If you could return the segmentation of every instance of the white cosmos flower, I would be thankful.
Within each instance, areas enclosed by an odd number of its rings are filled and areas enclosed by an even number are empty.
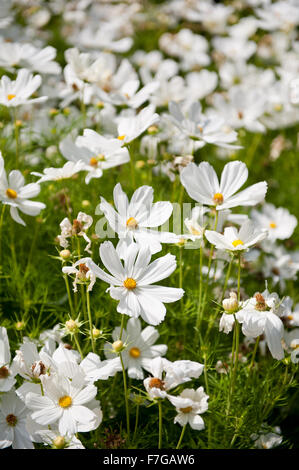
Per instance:
[[[266,289],[262,294],[258,293],[247,301],[243,302],[242,308],[236,313],[236,317],[239,322],[242,323],[242,331],[244,335],[252,338],[256,338],[264,333],[267,345],[273,357],[278,360],[284,359],[284,352],[282,346],[282,341],[284,330],[283,323],[279,317],[283,314],[283,307],[280,303],[277,293],[271,293]]]
[[[133,243],[128,247],[123,265],[118,254],[111,242],[106,241],[100,247],[100,257],[106,269],[112,274],[108,274],[100,268],[91,260],[86,261],[87,265],[97,277],[110,284],[109,292],[112,298],[119,301],[117,308],[117,312],[136,318],[140,316],[149,324],[156,325],[162,322],[166,313],[166,309],[163,303],[173,302],[180,299],[184,293],[183,289],[167,287],[152,284],[169,276],[176,269],[176,263],[175,256],[168,254],[150,263],[151,255],[149,248],[146,246],[139,246]]]
[[[56,50],[50,46],[40,49],[31,44],[27,43],[24,44],[16,42],[9,42],[1,41],[0,54],[0,67],[13,71],[16,66],[26,68],[40,73],[51,74],[59,74],[61,70],[61,66],[52,60],[56,58]]]
[[[75,162],[71,161],[67,162],[62,168],[52,168],[54,167],[44,169],[43,173],[35,172],[31,172],[32,175],[39,176],[40,178],[37,183],[42,183],[48,181],[57,181],[70,178],[74,175],[83,170],[85,166],[83,161],[80,160]]]
[[[147,326],[145,329],[141,330],[141,323],[138,318],[130,318],[125,329],[122,332],[122,341],[127,346],[122,352],[122,359],[125,367],[128,371],[128,377],[136,379],[143,379],[144,377],[143,368],[148,370],[154,357],[166,355],[167,350],[167,346],[163,344],[153,345],[159,336],[158,330],[151,326]],[[107,358],[115,357],[115,354],[111,352],[111,347],[109,343],[104,344],[104,350]],[[117,326],[112,333],[112,337],[114,341],[119,340],[121,328]]]
[[[139,80],[134,79],[125,81],[118,90],[107,93],[103,89],[98,88],[97,93],[99,97],[102,101],[107,102],[114,105],[126,105],[134,109],[136,109],[141,106],[144,102],[148,100],[151,94],[155,92],[159,86],[159,82],[155,81],[147,84],[143,88],[138,91],[140,84]]]
[[[177,415],[174,420],[174,423],[179,423],[182,427],[189,423],[192,429],[197,430],[201,430],[205,428],[204,422],[200,415],[208,410],[208,405],[207,401],[209,396],[204,393],[203,387],[200,387],[195,390],[193,389],[185,389],[181,392],[179,396],[174,396],[168,395],[168,399],[175,407],[178,414]]]
[[[269,235],[269,240],[275,240],[279,239],[282,240],[287,239],[291,237],[295,228],[297,225],[297,218],[289,213],[287,209],[281,207],[277,208],[272,204],[267,203],[263,205],[261,212],[254,210],[251,212],[251,216],[257,227],[261,228],[268,229]]]
[[[169,398],[168,392],[179,385],[188,382],[193,378],[197,378],[202,374],[204,367],[202,364],[188,360],[181,360],[173,362],[161,357],[156,357],[151,361],[151,365],[149,371],[152,376],[144,379],[143,384],[148,394],[152,399],[161,398]]]
[[[0,449],[12,446],[13,449],[34,449],[30,436],[26,428],[26,419],[29,411],[21,400],[17,396],[13,390],[1,396],[0,419]]]
[[[7,331],[5,327],[0,327],[0,393],[7,392],[12,388],[16,381],[15,378],[15,372],[11,369],[10,365],[11,359],[10,348],[8,338]]]
[[[151,126],[157,123],[159,119],[159,115],[154,112],[156,108],[152,105],[149,105],[141,110],[136,116],[122,117],[118,118],[118,139],[125,143],[129,143],[140,135]]]
[[[7,107],[15,107],[21,105],[37,102],[43,102],[47,100],[46,96],[41,97],[32,99],[30,97],[37,89],[41,84],[41,77],[38,75],[34,76],[26,69],[21,69],[18,73],[16,80],[12,81],[11,79],[6,76],[2,76],[0,83],[0,104],[1,104]]]
[[[92,401],[95,397],[98,389],[93,385],[86,386],[80,372],[70,380],[63,375],[52,374],[41,378],[44,392],[44,396],[29,392],[26,397],[26,404],[28,408],[32,410],[31,416],[33,420],[42,425],[49,425],[58,422],[58,427],[60,434],[74,434],[79,431],[80,426],[86,427],[86,431],[94,429],[95,423],[98,419],[96,414],[88,408],[88,403]]]
[[[275,447],[281,444],[283,438],[281,435],[281,430],[279,426],[274,427],[271,431],[272,432],[267,432],[268,427],[267,423],[263,424],[259,433],[257,434],[253,434],[250,436],[251,438],[254,442],[255,447],[259,449],[270,449]]]
[[[26,380],[37,382],[39,381],[41,376],[47,373],[52,363],[50,356],[46,353],[44,351],[38,352],[36,344],[31,341],[24,339],[24,341],[21,345],[19,350],[16,350],[16,354],[13,360],[13,369],[16,373],[20,375]]]
[[[191,103],[185,113],[178,104],[174,102],[170,102],[169,105],[170,119],[180,132],[197,142],[201,147],[208,143],[216,145],[220,147],[229,148],[241,148],[231,144],[237,140],[237,133],[229,127],[223,117],[215,115],[209,117],[205,116],[202,112],[201,104],[198,102]]]
[[[98,178],[102,176],[104,170],[118,166],[128,162],[130,159],[129,153],[127,148],[123,148],[123,142],[118,139],[105,138],[96,132],[90,129],[85,129],[82,136],[77,137],[75,144],[69,136],[60,143],[59,148],[63,156],[67,159],[75,163],[81,160],[83,161],[84,165],[82,169],[88,173],[85,179],[86,184],[88,184],[92,178]]]
[[[32,183],[25,185],[25,181],[21,172],[17,170],[14,170],[10,172],[7,178],[4,166],[4,160],[0,151],[0,199],[2,203],[10,206],[10,212],[11,216],[16,222],[25,226],[26,225],[18,213],[18,209],[25,214],[32,216],[38,215],[42,209],[46,207],[44,203],[29,200],[29,199],[38,195],[40,191],[40,186],[36,183]]]
[[[100,210],[103,211],[111,227],[118,235],[120,239],[117,249],[121,257],[123,257],[128,247],[133,241],[148,246],[152,254],[159,252],[162,249],[161,242],[167,241],[170,234],[166,232],[159,232],[155,229],[163,224],[170,218],[173,208],[171,203],[167,201],[160,201],[153,204],[153,188],[150,186],[142,186],[137,189],[129,202],[127,195],[123,191],[120,182],[115,187],[113,193],[115,206],[117,211],[101,196]]]
[[[207,230],[205,231],[205,235],[207,239],[211,244],[215,245],[217,249],[223,250],[236,251],[240,251],[245,250],[265,239],[267,236],[268,232],[265,230],[262,231],[258,229],[256,231],[255,225],[252,221],[246,220],[241,226],[239,231],[234,227],[225,227],[223,235],[215,231]]]
[[[191,198],[204,205],[215,206],[217,210],[222,210],[242,205],[249,206],[256,205],[264,199],[267,189],[267,183],[263,182],[257,183],[236,194],[235,194],[243,185],[248,177],[248,170],[245,163],[238,161],[234,161],[226,164],[221,175],[220,184],[216,173],[212,166],[207,162],[203,162],[198,165],[191,163],[181,171],[180,176],[181,182]]]

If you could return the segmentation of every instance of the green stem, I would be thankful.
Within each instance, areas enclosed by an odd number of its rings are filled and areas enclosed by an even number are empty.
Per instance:
[[[162,447],[162,404],[161,400],[158,400],[159,416],[159,436],[158,445],[158,449],[161,449]]]
[[[180,437],[178,443],[176,447],[176,449],[179,449],[184,435],[186,427],[186,425],[184,425],[182,429]]]
[[[127,390],[127,386],[126,373],[121,353],[119,353],[119,355],[121,363],[123,375],[124,392],[125,400],[126,414],[127,430],[128,442],[130,442],[130,426],[129,409],[128,394]]]
[[[72,318],[75,319],[75,315],[73,306],[71,294],[69,286],[67,274],[63,274],[65,275],[63,276],[65,281],[68,297],[69,305],[71,313]]]
[[[201,240],[200,247],[200,263],[199,268],[200,266],[199,283],[199,295],[198,302],[197,321],[196,325],[198,329],[199,328],[201,320],[201,309],[202,291],[202,280],[203,278],[202,273],[203,255],[203,245]]]
[[[179,249],[179,287],[182,288],[183,286],[183,249],[181,246]]]
[[[236,340],[235,349],[234,367],[233,371],[232,384],[231,394],[233,394],[235,385],[236,378],[238,366],[239,346],[240,329],[240,325],[237,320],[235,315],[235,319]],[[238,306],[240,302],[240,288],[241,268],[241,254],[239,251],[238,256],[238,292],[237,296],[238,300]]]
[[[90,306],[90,295],[87,287],[86,291],[87,309],[89,324],[91,340],[92,348],[93,353],[95,353],[95,345],[93,335],[93,330],[91,313]]]
[[[137,430],[138,428],[139,412],[139,407],[140,407],[138,403],[136,406],[136,414],[135,425],[133,438],[133,442],[135,442]]]
[[[210,271],[211,267],[214,250],[214,245],[211,245],[210,253],[209,257],[208,266],[208,270],[206,278],[206,283],[204,295],[203,298],[202,307],[203,311],[205,306],[206,301],[207,293],[209,282]],[[218,211],[216,211],[215,218],[214,230],[215,232],[218,224]]]
[[[80,354],[81,358],[82,360],[84,356],[83,355],[82,350],[79,343],[77,334],[74,334],[74,338],[76,345],[77,348]]]
[[[255,347],[254,348],[252,357],[250,367],[250,371],[252,371],[254,364],[254,362],[257,351],[260,339],[260,336],[258,336],[255,343]]]

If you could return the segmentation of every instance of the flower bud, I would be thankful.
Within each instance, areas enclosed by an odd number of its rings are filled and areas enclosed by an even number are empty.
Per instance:
[[[62,436],[57,436],[53,441],[53,445],[56,449],[60,449],[64,448],[65,444],[65,438]]]
[[[93,328],[92,331],[92,335],[94,339],[96,339],[100,337],[102,333],[102,331],[96,328]]]
[[[135,165],[137,169],[141,169],[145,166],[145,162],[142,160],[138,160]]]
[[[112,349],[113,347],[114,352],[118,353],[121,352],[124,346],[123,342],[120,340],[115,341],[112,345]]]
[[[226,313],[234,313],[238,308],[238,304],[237,295],[235,292],[231,292],[230,295],[230,297],[223,300],[222,305]]]
[[[19,321],[15,323],[15,327],[17,331],[20,331],[25,328],[25,323],[21,321]]]
[[[71,254],[70,250],[66,249],[65,249],[61,251],[60,252],[59,254],[61,258],[65,260],[69,258],[70,258]]]
[[[71,319],[65,322],[65,326],[66,330],[70,333],[77,333],[79,330],[80,325],[79,325],[77,321]]]

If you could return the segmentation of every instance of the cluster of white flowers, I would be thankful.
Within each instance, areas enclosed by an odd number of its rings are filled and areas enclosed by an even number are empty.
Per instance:
[[[47,206],[44,202],[32,201],[50,181],[58,193],[59,181],[70,179],[77,191],[89,189],[109,175],[118,175],[131,164],[133,194],[129,198],[123,183],[116,181],[113,192],[113,204],[104,198],[102,186],[98,185],[99,208],[117,241],[101,241],[99,248],[100,266],[93,242],[98,234],[87,235],[93,224],[93,217],[81,211],[73,218],[71,209],[60,223],[61,232],[57,237],[70,308],[70,320],[41,334],[37,342],[25,337],[12,361],[6,328],[0,326],[0,447],[33,448],[36,442],[55,448],[84,448],[77,435],[98,429],[103,417],[96,382],[126,371],[130,379],[140,381],[146,399],[161,406],[162,400],[173,405],[176,411],[174,422],[201,431],[205,426],[201,414],[207,411],[209,397],[201,386],[176,390],[178,386],[199,378],[205,369],[203,364],[189,360],[168,361],[166,344],[155,344],[160,334],[155,327],[167,320],[167,305],[184,299],[183,283],[173,288],[164,283],[177,269],[176,256],[169,253],[159,256],[163,248],[174,244],[181,248],[199,249],[201,265],[194,278],[200,281],[199,311],[205,307],[206,295],[201,291],[204,274],[208,288],[216,280],[225,285],[222,297],[217,298],[222,313],[218,329],[227,334],[234,330],[235,357],[239,352],[237,326],[248,342],[259,341],[260,351],[266,354],[266,345],[275,360],[280,361],[287,355],[290,362],[299,363],[299,304],[285,294],[288,280],[296,280],[299,269],[299,251],[289,250],[284,242],[292,238],[298,219],[285,208],[266,203],[267,181],[261,181],[243,188],[249,176],[247,165],[236,156],[242,147],[242,136],[254,133],[260,139],[269,132],[299,125],[299,42],[297,32],[299,24],[299,5],[297,0],[229,2],[225,5],[211,0],[169,0],[147,12],[141,0],[113,2],[109,1],[50,0],[30,9],[23,0],[0,4],[0,69],[5,72],[0,78],[0,103],[12,118],[12,124],[1,128],[0,173],[0,202],[9,206],[12,219],[19,224],[26,225],[18,212],[35,217]],[[107,338],[91,321],[89,292],[108,285],[104,299],[110,296],[122,323],[111,332],[113,341],[103,344],[104,360],[94,351],[94,340]],[[184,220],[186,231],[163,230],[174,212],[170,200],[154,202],[155,179],[159,176],[174,186],[180,184],[182,206],[184,190],[196,205]],[[155,49],[148,52],[133,47],[136,30],[141,30],[152,13],[163,30]],[[72,297],[78,301],[80,292],[81,309],[86,298],[92,351],[84,357],[77,337],[86,321],[80,321],[80,309],[73,310]],[[47,45],[47,34],[42,34],[53,16],[62,19],[61,36],[69,46],[64,52]],[[263,278],[261,292],[248,292],[240,276],[241,262],[261,271]],[[212,148],[219,159],[228,158],[219,179],[210,161],[201,161],[200,152]],[[270,160],[275,161],[289,144],[284,136],[277,135],[272,142]],[[282,438],[271,434],[252,436],[256,446],[267,448],[280,443]],[[136,170],[146,166],[153,186],[145,184],[146,176],[136,185]],[[7,170],[12,163],[6,155],[14,133],[13,152],[17,169]],[[238,287],[229,271],[234,262],[238,267]],[[62,338],[71,334],[77,349],[69,348]],[[80,252],[81,236],[86,243],[86,258]],[[282,294],[268,291],[267,280]],[[18,12],[24,13],[24,25],[18,25]],[[68,287],[68,275],[72,278],[74,298]],[[202,256],[208,254],[208,266],[202,266]],[[236,207],[245,208],[245,213],[232,213]],[[35,182],[25,184],[24,172]],[[0,219],[1,237],[4,217],[3,208]],[[182,23],[193,23],[194,28],[182,27]],[[59,65],[56,52],[63,52]],[[49,144],[55,132],[55,144]]]

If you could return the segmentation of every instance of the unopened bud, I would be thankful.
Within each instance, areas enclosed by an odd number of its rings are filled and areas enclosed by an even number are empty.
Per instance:
[[[149,135],[150,134],[156,134],[158,131],[158,127],[154,125],[153,125],[149,127],[147,131]]]
[[[112,345],[113,350],[117,353],[122,351],[124,345],[122,341],[120,340],[115,341]]]
[[[231,292],[229,298],[223,300],[222,305],[226,313],[234,313],[238,308],[238,304],[237,295],[235,292]]]
[[[92,329],[92,333],[93,339],[94,337],[96,339],[100,337],[102,333],[101,330],[97,329],[98,328],[94,328]]]
[[[53,445],[56,449],[60,449],[64,448],[65,444],[65,438],[62,436],[57,436],[53,441]]]
[[[79,330],[79,325],[77,321],[71,319],[65,322],[65,328],[71,333],[77,333]]]
[[[15,327],[17,331],[20,331],[24,329],[25,327],[25,323],[21,321],[19,321],[15,323]]]
[[[61,251],[60,252],[59,254],[61,258],[65,260],[69,258],[70,258],[71,254],[70,250],[66,249],[65,249]]]
[[[136,167],[136,169],[141,169],[145,166],[145,162],[142,160],[138,160],[135,165]]]

